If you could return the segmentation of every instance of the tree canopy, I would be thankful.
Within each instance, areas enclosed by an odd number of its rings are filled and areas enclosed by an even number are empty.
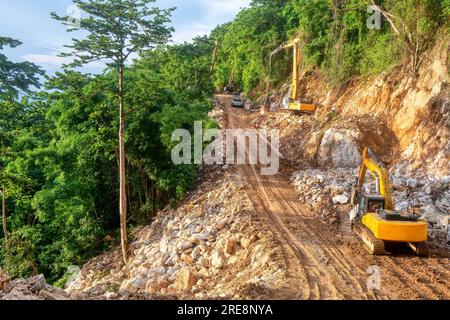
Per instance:
[[[23,62],[15,63],[7,59],[7,58],[4,54],[0,52],[0,99],[17,98],[17,96],[20,91],[27,93],[29,92],[29,88],[33,86],[40,87],[39,76],[44,74],[44,71],[32,63],[28,62]],[[0,37],[0,51],[4,49],[6,46],[14,48],[23,44],[19,41],[8,37]]]

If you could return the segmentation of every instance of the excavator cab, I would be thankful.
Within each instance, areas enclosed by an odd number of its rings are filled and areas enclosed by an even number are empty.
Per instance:
[[[394,204],[388,172],[384,166],[370,149],[366,148],[363,152],[361,165],[356,185],[353,186],[352,195],[352,204],[357,206],[359,219],[355,224],[354,228],[357,232],[372,254],[386,254],[386,244],[399,243],[406,243],[419,255],[427,255],[427,222],[420,220],[416,214],[411,214],[404,212],[398,212],[394,210]],[[364,185],[365,177],[367,170],[376,178],[376,193],[368,193],[364,191]]]
[[[383,210],[385,207],[385,201],[383,196],[375,195],[361,194],[359,197],[358,207],[359,209],[359,215],[363,215],[367,212],[378,212],[379,210]]]

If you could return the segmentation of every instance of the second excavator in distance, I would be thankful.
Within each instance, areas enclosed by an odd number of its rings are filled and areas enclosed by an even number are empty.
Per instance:
[[[416,213],[402,212],[395,211],[391,185],[388,172],[383,163],[379,161],[371,149],[365,148],[362,155],[362,160],[356,185],[353,186],[351,199],[354,206],[353,225],[354,229],[366,245],[372,254],[379,255],[388,253],[387,246],[394,245],[400,243],[405,243],[409,245],[417,255],[423,256],[428,254],[427,239],[427,222],[420,219]],[[376,182],[375,190],[364,191],[365,176],[368,169],[374,177]]]
[[[295,111],[302,113],[310,114],[315,112],[317,108],[314,104],[302,102],[300,99],[299,90],[299,83],[300,71],[302,56],[301,51],[300,40],[299,36],[293,40],[288,42],[281,45],[270,54],[269,59],[269,69],[273,68],[272,67],[272,57],[281,51],[292,48],[293,50],[293,63],[292,80],[292,84],[290,89],[290,93],[285,98],[283,102],[283,110]],[[267,89],[268,91],[270,86],[268,82],[268,87]],[[268,72],[271,73],[271,70]]]

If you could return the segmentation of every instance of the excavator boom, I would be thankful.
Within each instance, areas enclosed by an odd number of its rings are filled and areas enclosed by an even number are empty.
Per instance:
[[[290,94],[289,101],[285,107],[291,110],[298,111],[306,113],[312,113],[316,111],[317,107],[312,104],[302,103],[299,99],[299,70],[301,63],[301,55],[300,38],[298,37],[290,41],[281,45],[270,54],[269,59],[269,69],[271,70],[272,66],[272,62],[273,56],[282,51],[288,49],[293,48],[293,62],[292,83],[291,87],[292,93]],[[270,85],[268,83],[267,88],[267,96]]]
[[[363,187],[367,170],[369,170],[375,178],[377,182],[377,193],[384,197],[385,205],[385,209],[390,210],[394,210],[394,203],[391,190],[391,185],[388,172],[383,163],[379,161],[371,149],[367,148],[363,152],[362,157],[362,161],[359,174],[358,181],[358,192],[362,192]]]
[[[298,89],[299,67],[301,59],[300,40],[298,37],[294,39],[281,45],[270,54],[270,60],[269,65],[271,69],[272,60],[273,56],[284,50],[288,49],[293,48],[293,68],[292,85],[292,89],[291,100],[297,100],[298,96]]]

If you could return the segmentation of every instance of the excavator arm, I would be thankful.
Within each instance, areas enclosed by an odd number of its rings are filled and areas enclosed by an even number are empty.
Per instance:
[[[293,40],[285,43],[280,46],[271,53],[269,57],[269,75],[267,83],[266,92],[266,106],[270,104],[269,92],[270,88],[270,78],[272,66],[272,59],[274,55],[283,50],[293,48],[293,66],[291,92],[289,97],[283,101],[284,110],[288,110],[293,111],[310,114],[315,112],[318,108],[314,104],[302,102],[299,98],[300,96],[299,92],[300,80],[299,82],[300,74],[299,76],[301,61],[302,60],[301,51],[300,38],[298,37]]]
[[[270,54],[269,63],[269,68],[271,68],[272,60],[273,56],[277,54],[281,51],[288,49],[293,48],[293,67],[292,88],[292,92],[291,99],[297,100],[298,96],[298,89],[299,67],[301,59],[300,39],[298,37],[294,39],[281,45]]]
[[[362,155],[362,162],[359,173],[358,180],[357,189],[361,194],[364,183],[367,170],[373,175],[377,182],[377,192],[385,198],[385,208],[388,210],[394,210],[394,203],[392,194],[391,189],[391,185],[388,172],[384,165],[377,158],[370,148],[365,148]]]
[[[270,57],[270,61],[271,61],[273,56],[282,51],[286,49],[288,49],[297,45],[300,43],[300,39],[299,38],[295,38],[295,39],[282,44],[272,52],[271,51]]]

